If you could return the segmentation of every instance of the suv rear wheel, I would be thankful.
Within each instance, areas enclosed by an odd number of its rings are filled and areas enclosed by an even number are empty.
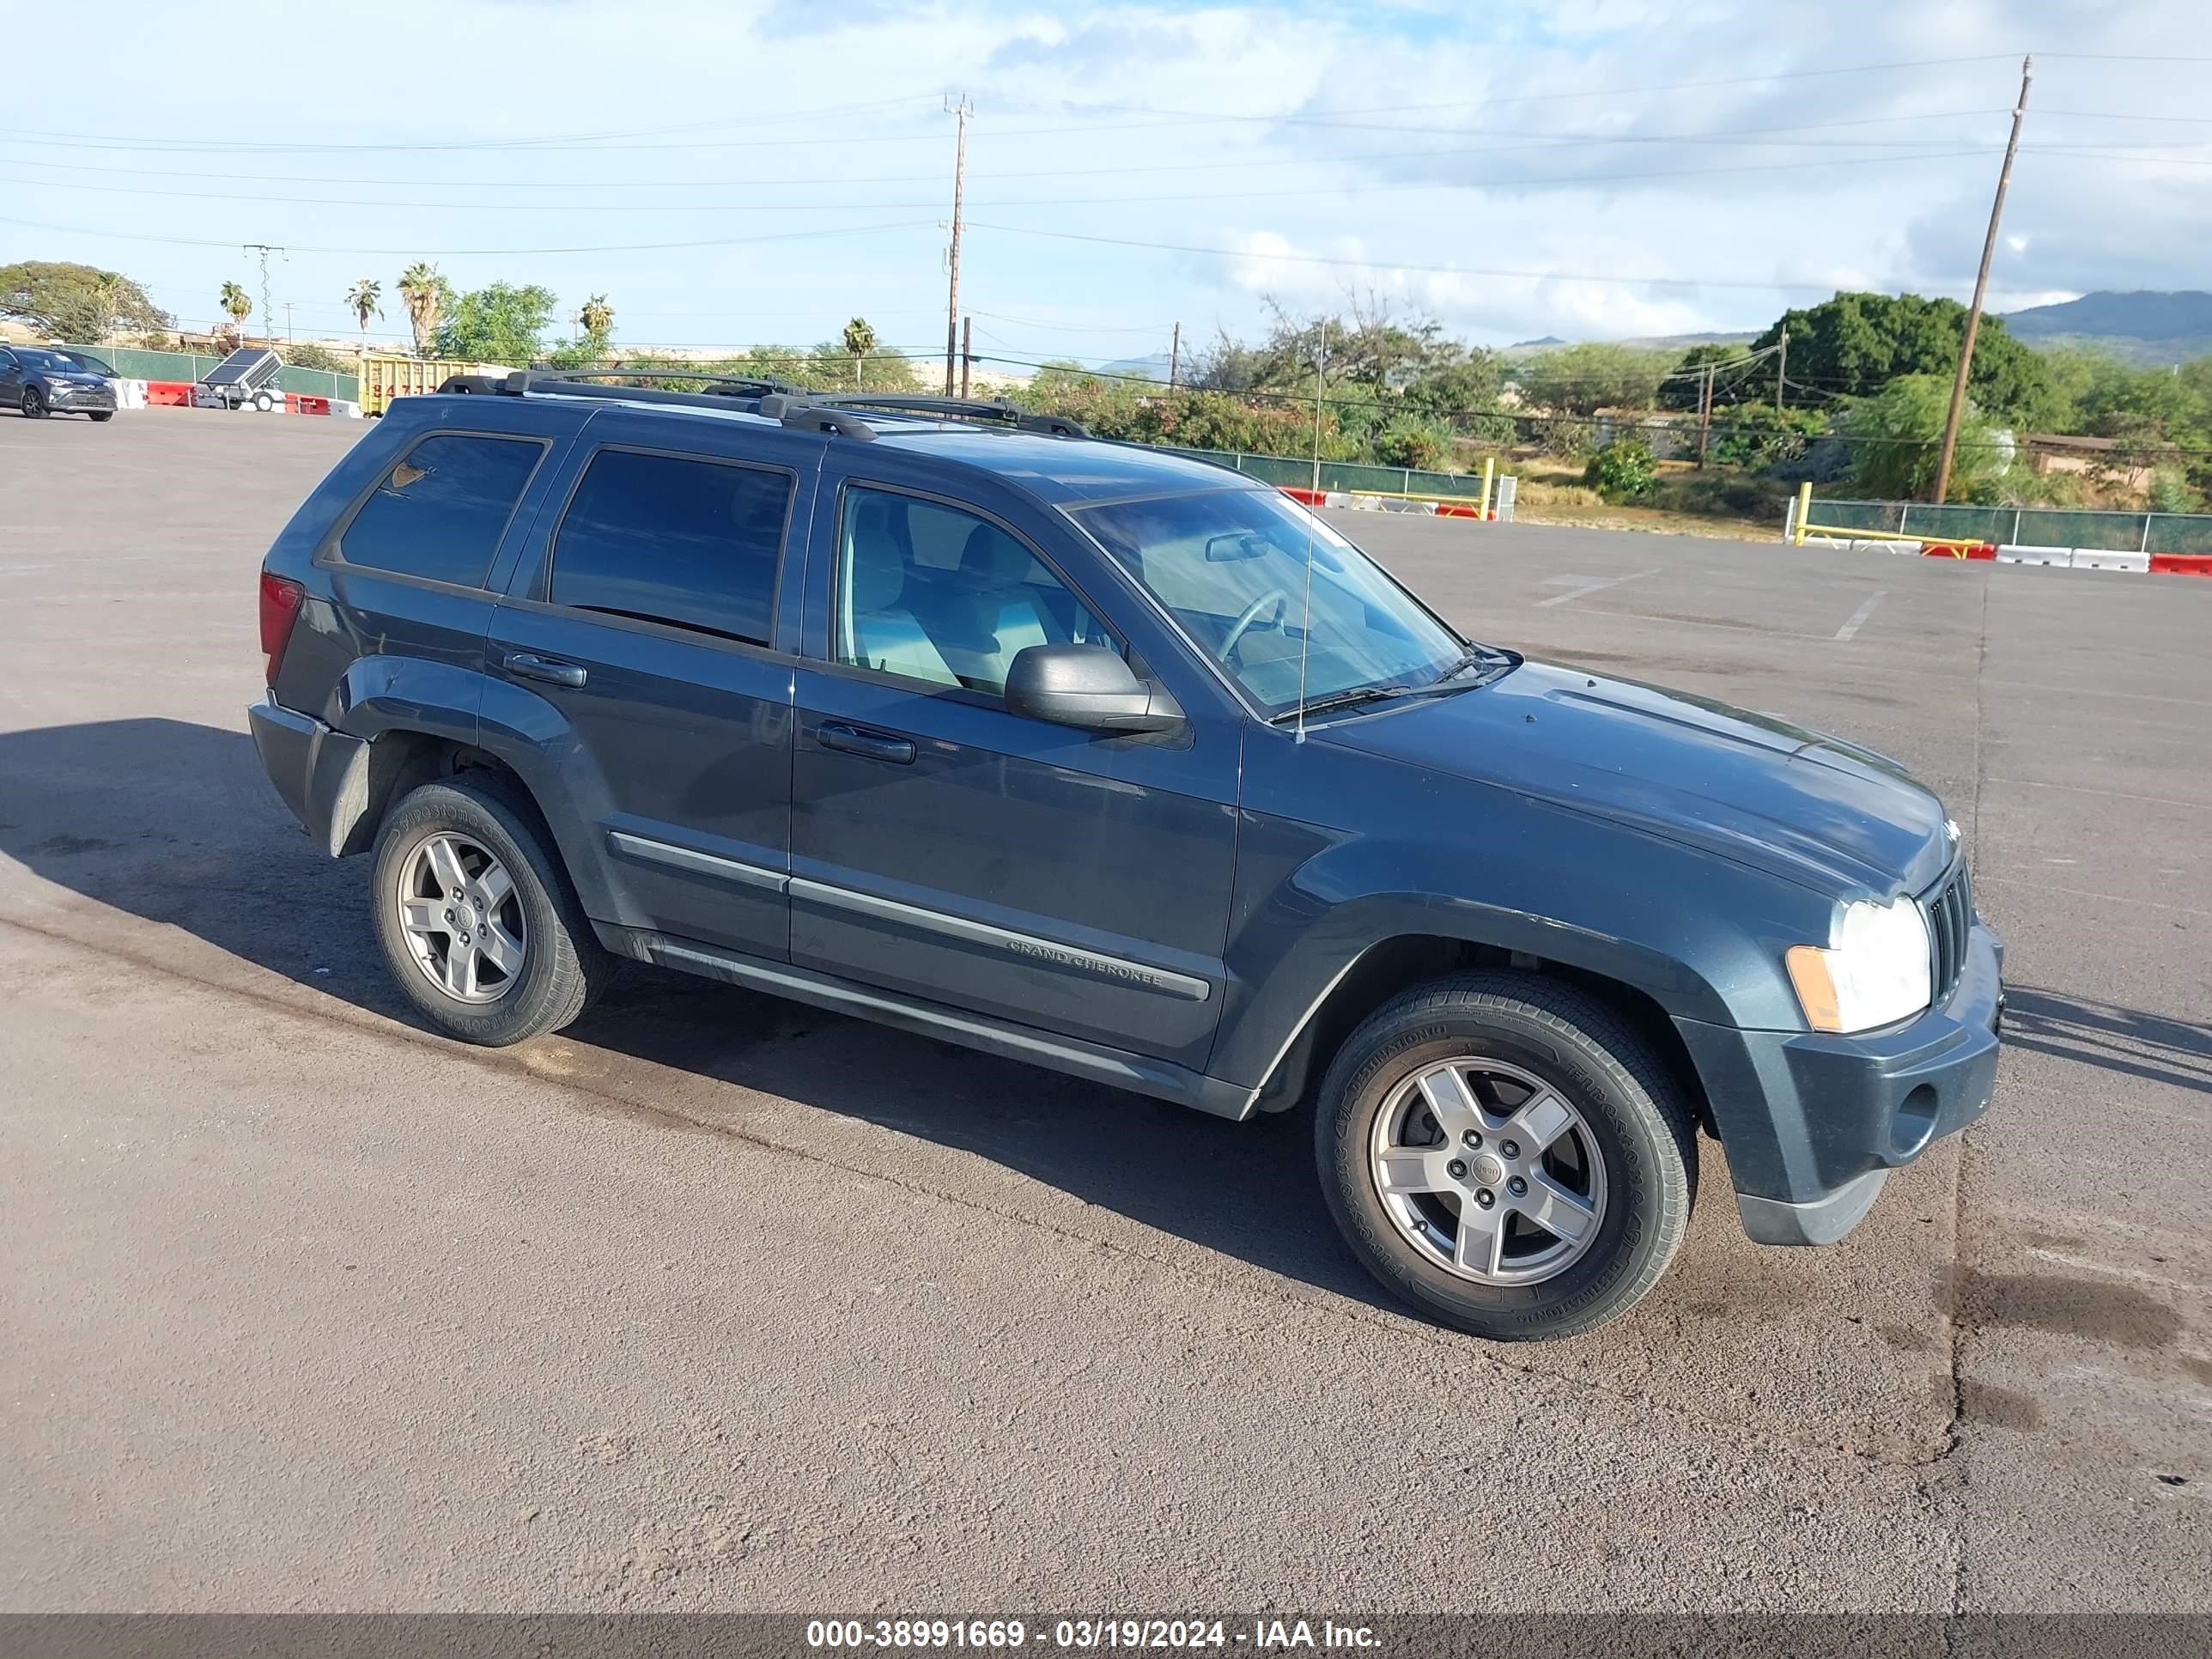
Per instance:
[[[1516,975],[1469,975],[1436,981],[1403,994],[1370,1018],[1340,1049],[1322,1085],[1316,1117],[1317,1154],[1325,1195],[1348,1243],[1383,1283],[1431,1316],[1494,1340],[1544,1340],[1583,1333],[1627,1310],[1662,1276],[1686,1231],[1694,1192],[1696,1152],[1692,1115],[1651,1050],[1602,1002],[1571,987]]]
[[[371,877],[374,928],[392,975],[410,1001],[441,1030],[467,1042],[503,1047],[566,1026],[580,1017],[613,972],[613,959],[599,946],[560,867],[526,817],[493,788],[471,782],[438,782],[410,791],[388,814],[380,832]]]

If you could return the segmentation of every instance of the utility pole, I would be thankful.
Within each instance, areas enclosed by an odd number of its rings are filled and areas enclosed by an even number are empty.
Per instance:
[[[1169,386],[1171,392],[1176,388],[1178,376],[1180,353],[1180,324],[1178,320],[1175,325],[1171,346]]]
[[[1705,465],[1714,392],[1714,366],[1709,363],[1705,368],[1704,381],[1701,391],[1697,465],[1702,470]]]
[[[944,105],[945,112],[957,117],[956,170],[950,245],[947,343],[944,392],[952,395],[959,311],[958,295],[964,182],[965,130],[973,106],[964,94],[956,101],[948,97]]]
[[[288,348],[296,343],[293,323],[294,302],[287,301],[284,305],[287,319],[287,334]]]
[[[1992,208],[1964,336],[1939,457],[1933,501],[1939,506],[1946,501],[1988,279],[1999,232],[2001,216],[2020,139],[2032,76],[2032,57],[2024,57],[2020,91]]]
[[[972,316],[963,319],[961,346],[960,395],[964,399],[969,395],[972,360]]]
[[[242,251],[258,254],[262,305],[261,313],[264,320],[264,336],[273,339],[273,319],[270,295],[269,261],[272,253],[288,257],[287,251],[282,246],[262,244],[243,245]]]
[[[1783,413],[1786,380],[1786,366],[1789,337],[1786,326],[1780,331],[1777,377],[1776,409],[1778,415]]]

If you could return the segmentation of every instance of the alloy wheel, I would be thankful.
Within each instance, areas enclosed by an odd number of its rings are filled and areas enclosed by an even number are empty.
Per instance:
[[[486,1004],[496,1001],[514,988],[522,970],[527,950],[527,925],[514,879],[496,856],[470,836],[441,830],[422,839],[402,860],[395,898],[401,931],[417,968],[441,992],[463,1003]]]
[[[1607,1205],[1604,1166],[1590,1127],[1564,1093],[1522,1067],[1486,1058],[1459,1057],[1419,1068],[1395,1087],[1376,1115],[1370,1141],[1371,1176],[1394,1227],[1429,1261],[1457,1277],[1491,1285],[1527,1285],[1553,1279],[1581,1258],[1595,1242]]]

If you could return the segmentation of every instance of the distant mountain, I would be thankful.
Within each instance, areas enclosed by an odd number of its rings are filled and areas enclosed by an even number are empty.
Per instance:
[[[2039,349],[2069,346],[2102,350],[2136,364],[2154,366],[2212,354],[2212,293],[2202,291],[2139,291],[2126,293],[2100,291],[2063,303],[2027,308],[2002,316],[2008,331]]]
[[[2003,315],[2008,330],[2020,338],[2031,339],[2060,334],[2080,337],[2109,336],[2138,339],[2165,339],[2212,334],[2212,292],[2099,291],[2064,303],[2036,307]]]
[[[1169,380],[1170,355],[1162,351],[1146,357],[1118,361],[1103,365],[1096,372],[1103,376],[1117,375],[1152,380],[1164,383]]]
[[[1627,337],[1594,342],[1638,349],[1680,353],[1695,346],[1709,344],[1747,344],[1756,336],[1751,331],[1691,333],[1657,337]],[[1540,339],[1521,342],[1504,349],[1506,354],[1534,353],[1560,348],[1575,343],[1548,336]]]

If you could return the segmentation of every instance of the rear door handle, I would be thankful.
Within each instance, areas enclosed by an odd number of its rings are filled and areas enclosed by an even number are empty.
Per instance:
[[[581,665],[526,653],[506,654],[503,665],[511,672],[520,677],[572,688],[583,687],[586,682],[586,670]]]
[[[915,745],[911,740],[866,732],[842,724],[825,724],[818,729],[817,738],[823,748],[896,764],[911,764],[915,757]]]

